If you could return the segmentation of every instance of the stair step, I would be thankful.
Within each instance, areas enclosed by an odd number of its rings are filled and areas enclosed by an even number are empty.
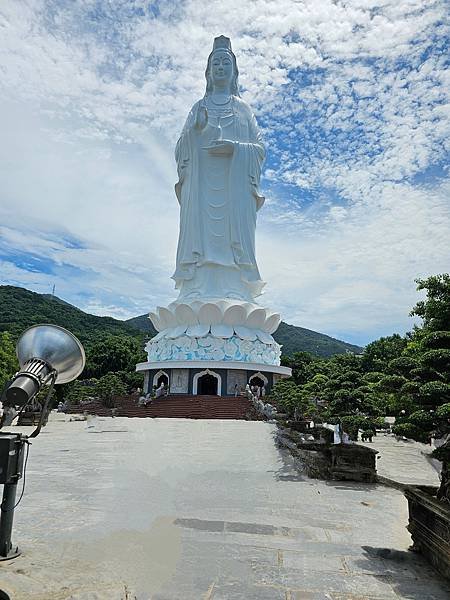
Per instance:
[[[203,419],[247,419],[253,412],[253,405],[245,398],[240,397],[208,396],[170,396],[156,399],[147,407],[137,406],[137,396],[124,396],[115,398],[116,406],[115,416],[138,418],[180,418]],[[95,414],[99,416],[111,416],[111,409],[106,408],[99,402],[93,402],[80,407],[72,407],[69,413],[82,413]]]

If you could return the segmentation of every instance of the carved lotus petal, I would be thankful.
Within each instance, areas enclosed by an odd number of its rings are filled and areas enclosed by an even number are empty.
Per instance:
[[[239,325],[243,325],[246,321],[247,313],[244,307],[240,305],[233,305],[226,309],[223,318],[223,323],[234,326]]]
[[[265,322],[263,329],[269,333],[271,334],[271,333],[275,332],[279,325],[281,321],[281,315],[277,313],[274,313],[268,317]]]
[[[199,324],[197,325],[193,325],[189,327],[188,327],[186,332],[188,336],[195,337],[200,337],[198,338],[204,337],[209,334],[210,328],[209,324]]]
[[[154,312],[150,312],[149,315],[149,317],[154,326],[157,331],[160,331],[164,329],[164,327],[161,322],[158,315]]]
[[[196,314],[192,308],[192,307],[186,304],[180,304],[175,307],[175,313],[176,319],[179,325],[186,325],[186,327],[190,325],[194,325],[198,323],[198,320]]]
[[[211,325],[211,334],[217,337],[222,338],[231,338],[234,332],[233,328],[231,325],[221,324],[214,324],[216,325]]]
[[[155,337],[154,336],[151,340],[152,343],[155,343],[164,337],[164,331],[160,331]]]
[[[236,326],[234,329],[236,333],[241,339],[246,340],[252,341],[257,339],[257,336],[255,330],[242,326]]]
[[[184,334],[186,330],[186,325],[180,325],[169,329],[165,336],[165,337],[171,339],[175,339]]]
[[[263,308],[256,308],[250,312],[247,318],[246,325],[251,328],[260,329],[263,327],[266,320],[266,310]]]
[[[162,307],[158,307],[158,312],[161,323],[161,324],[165,326],[163,328],[175,327],[177,324],[175,316],[169,309]]]
[[[259,340],[265,344],[272,344],[274,341],[271,335],[266,332],[267,331],[258,330],[256,333]]]
[[[207,324],[209,325],[219,323],[222,321],[222,312],[219,307],[215,304],[211,303],[206,303],[199,309],[198,316],[198,320],[200,324]]]

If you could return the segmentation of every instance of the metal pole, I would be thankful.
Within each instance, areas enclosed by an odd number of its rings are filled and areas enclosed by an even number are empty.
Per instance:
[[[16,497],[17,482],[13,483],[4,484],[3,497],[1,506],[0,527],[0,561],[14,558],[20,555],[18,547],[14,549],[12,547],[11,537],[14,517],[14,509]]]

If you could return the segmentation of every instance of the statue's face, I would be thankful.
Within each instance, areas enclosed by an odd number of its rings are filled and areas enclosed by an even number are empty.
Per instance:
[[[213,84],[225,84],[230,82],[232,78],[233,74],[233,65],[231,56],[226,51],[222,51],[218,50],[220,51],[215,52],[212,58],[211,63],[211,77]]]

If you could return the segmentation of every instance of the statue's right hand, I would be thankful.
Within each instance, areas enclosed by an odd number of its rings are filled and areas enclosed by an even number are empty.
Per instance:
[[[195,128],[199,130],[203,130],[206,126],[208,122],[208,112],[206,107],[202,105],[200,105],[197,109],[196,119],[194,124]]]

